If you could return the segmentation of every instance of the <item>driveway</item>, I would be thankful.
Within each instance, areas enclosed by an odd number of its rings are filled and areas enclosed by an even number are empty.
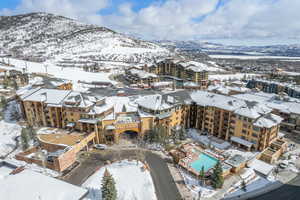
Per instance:
[[[297,177],[288,183],[279,188],[275,190],[260,196],[252,199],[250,200],[299,200],[300,198],[300,176],[297,176]]]
[[[81,158],[81,163],[78,167],[73,170],[66,176],[62,178],[64,180],[70,183],[77,185],[81,185],[96,171],[105,164],[107,160],[113,161],[114,160],[131,158],[132,159],[136,158],[136,150],[123,150],[119,151],[111,150],[101,151],[95,152]],[[156,154],[145,150],[145,158],[150,167],[151,174],[154,184],[158,200],[180,200],[181,198],[180,194],[167,166],[166,161]]]
[[[146,153],[146,160],[149,165],[151,169],[151,175],[154,182],[155,187],[158,199],[159,200],[180,200],[181,196],[174,181],[172,176],[171,175],[168,167],[165,160],[164,160],[158,155],[150,152]]]

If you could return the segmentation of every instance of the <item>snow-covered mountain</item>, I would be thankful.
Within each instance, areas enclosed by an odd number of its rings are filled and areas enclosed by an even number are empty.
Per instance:
[[[42,61],[49,60],[54,60],[61,63],[73,61],[80,62],[115,61],[133,63],[144,63],[151,62],[155,59],[159,59],[170,54],[169,50],[153,43],[136,39],[116,32],[106,28],[93,25],[88,25],[65,17],[44,13],[32,13],[28,14],[11,16],[0,16],[0,46],[11,54],[16,57],[21,57],[25,59]]]
[[[187,41],[171,41],[165,40],[163,41],[155,41],[155,43],[167,48],[171,49],[175,49],[179,51],[200,51],[206,53],[210,55],[214,54],[233,55],[255,55],[278,56],[288,56],[293,57],[300,56],[300,45],[294,44],[296,45],[279,45],[257,46],[246,46],[230,45],[226,45],[215,43],[207,42],[203,42],[195,40]]]

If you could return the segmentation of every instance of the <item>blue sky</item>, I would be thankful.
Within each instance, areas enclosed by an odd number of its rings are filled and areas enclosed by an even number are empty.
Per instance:
[[[299,10],[300,6],[300,0],[0,0],[0,15],[11,15],[32,12],[45,12],[62,15],[68,17],[87,23],[95,24],[113,29],[120,32],[135,35],[147,39],[195,40],[208,41],[221,41],[228,44],[268,44],[299,43],[300,39],[300,14]]]

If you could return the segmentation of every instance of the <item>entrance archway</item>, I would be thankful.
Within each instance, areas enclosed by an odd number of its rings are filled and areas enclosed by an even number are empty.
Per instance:
[[[130,139],[134,140],[138,138],[138,132],[132,130],[128,130],[126,131],[125,131],[120,135],[122,139]]]
[[[129,146],[137,144],[139,134],[138,133],[138,132],[131,130],[127,130],[125,131],[121,133],[120,132],[119,139],[119,144],[123,145],[124,146]]]

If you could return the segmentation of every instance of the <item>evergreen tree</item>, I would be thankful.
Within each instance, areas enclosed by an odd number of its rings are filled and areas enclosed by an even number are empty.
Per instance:
[[[182,127],[179,132],[179,139],[181,140],[185,140],[187,136],[186,131],[183,127]]]
[[[14,78],[11,84],[12,86],[15,90],[18,90],[18,86],[17,83],[15,79]]]
[[[23,150],[26,150],[29,146],[29,142],[30,138],[29,138],[27,129],[26,128],[22,128],[21,133],[21,143]]]
[[[115,184],[115,182],[112,176],[106,168],[104,175],[102,179],[102,190],[101,188],[102,194],[102,199],[105,200],[116,200],[117,198],[117,192]]]
[[[36,132],[33,128],[32,126],[27,126],[28,135],[31,140],[35,140],[36,138]]]
[[[203,165],[199,174],[199,178],[201,182],[201,185],[203,185],[205,176],[204,166]]]
[[[242,179],[241,188],[245,193],[247,191],[246,184],[247,183],[243,180]]]
[[[211,177],[212,181],[212,186],[216,189],[218,188],[222,188],[224,182],[223,175],[222,177],[223,172],[222,167],[220,162],[218,160],[218,162],[213,169],[213,173]]]
[[[0,107],[1,109],[5,109],[7,105],[7,101],[5,97],[3,96],[1,96],[0,103]]]
[[[126,107],[127,106],[123,105],[122,110],[122,112],[127,112]]]

